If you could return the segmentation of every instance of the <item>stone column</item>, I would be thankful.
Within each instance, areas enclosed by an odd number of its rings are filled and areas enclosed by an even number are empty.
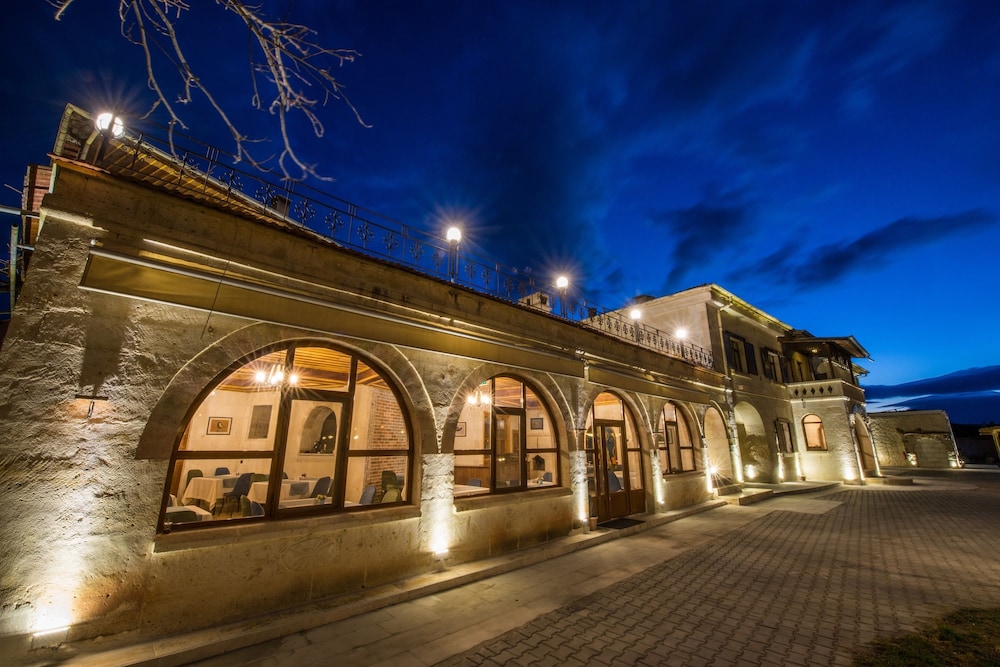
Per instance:
[[[423,454],[422,461],[423,470],[421,490],[421,507],[420,542],[422,551],[433,555],[436,560],[444,560],[451,545],[454,513],[454,455],[450,453]]]

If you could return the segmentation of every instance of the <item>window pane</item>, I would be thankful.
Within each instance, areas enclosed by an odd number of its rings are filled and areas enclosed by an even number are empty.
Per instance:
[[[681,449],[681,463],[683,471],[692,471],[696,469],[696,464],[694,450],[689,448]]]
[[[623,406],[621,400],[609,392],[603,392],[595,399],[594,406],[594,417],[597,419],[619,421],[623,420]]]
[[[406,456],[352,456],[348,459],[345,498],[345,506],[349,507],[357,505],[384,504],[404,501],[408,496],[408,482],[406,478],[407,460]]]
[[[641,455],[638,450],[628,449],[628,460],[629,488],[632,490],[643,489]]]
[[[525,387],[526,420],[528,428],[526,432],[526,449],[529,456],[529,478],[535,485],[542,486],[559,484],[559,472],[557,446],[553,431],[552,419],[542,403],[530,388]]]
[[[289,379],[290,384],[302,389],[346,391],[349,387],[351,364],[351,356],[339,351],[321,347],[300,347],[295,350],[292,375]]]
[[[302,495],[302,486],[297,484],[297,492],[293,494],[288,484],[283,484],[281,501],[292,500],[301,500],[303,495],[314,498],[320,496],[331,497],[339,492],[333,487],[338,449],[342,446],[340,441],[344,416],[344,404],[337,401],[309,400],[297,399],[291,401],[288,420],[288,432],[283,465],[283,479],[309,483],[309,491]],[[282,507],[293,506],[282,502]]]
[[[523,384],[519,381],[513,378],[505,377],[496,377],[494,380],[494,390],[493,403],[498,407],[519,408],[523,407],[523,403],[522,394]]]
[[[521,462],[523,458],[521,419],[520,415],[512,415],[496,414],[496,448],[496,488],[512,488],[521,486],[522,480]]]
[[[256,474],[258,479],[266,478],[271,465],[271,458],[237,460],[177,460],[169,483],[170,493],[168,512],[164,522],[176,523],[241,518],[249,515],[249,505],[240,498],[248,495]],[[172,520],[180,517],[177,512],[189,512],[195,514],[196,518],[186,516],[180,521]]]
[[[274,429],[270,428],[265,432],[260,427],[263,411],[276,412],[280,396],[280,387],[271,385],[268,374],[282,368],[284,353],[273,353],[260,358],[267,361],[256,360],[241,367],[227,377],[202,400],[189,422],[178,448],[180,452],[227,451],[264,451],[273,449]],[[251,427],[256,421],[257,426],[252,434]],[[264,378],[257,382],[254,378],[259,377]]]
[[[351,450],[406,450],[408,446],[408,437],[404,415],[394,394],[384,384],[373,383],[364,385],[358,385],[355,389],[350,441],[349,446]]]

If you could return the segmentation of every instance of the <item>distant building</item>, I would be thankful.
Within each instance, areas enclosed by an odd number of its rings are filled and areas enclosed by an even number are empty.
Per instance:
[[[802,479],[857,481],[878,470],[855,360],[869,355],[852,337],[824,338],[794,329],[713,284],[608,312],[512,271],[461,254],[459,245],[426,236],[300,184],[274,185],[175,142],[176,156],[150,138],[98,132],[88,114],[69,106],[54,144],[52,169],[39,169],[37,236],[29,268],[0,356],[1,407],[7,437],[0,446],[4,519],[0,524],[3,594],[0,645],[16,661],[38,646],[102,637],[108,642],[134,641],[246,618],[586,531],[594,521],[694,506],[716,497],[717,486]]]
[[[880,466],[911,466],[925,468],[950,468],[959,467],[961,462],[954,434],[947,413],[940,410],[908,410],[892,412],[869,412],[869,418]]]

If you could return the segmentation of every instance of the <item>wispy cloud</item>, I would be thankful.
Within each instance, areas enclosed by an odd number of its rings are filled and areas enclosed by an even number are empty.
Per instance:
[[[957,394],[973,392],[1000,391],[1000,365],[966,369],[945,375],[896,385],[873,385],[864,387],[867,397],[871,399],[881,399],[899,397],[913,397],[931,394]]]
[[[999,217],[993,211],[974,209],[956,214],[933,217],[906,216],[858,237],[820,246],[808,251],[800,250],[798,240],[788,242],[778,250],[751,266],[742,267],[731,275],[734,280],[737,275],[764,275],[793,289],[805,289],[835,282],[848,275],[893,260],[909,249],[940,242],[942,238],[989,227],[997,223]]]

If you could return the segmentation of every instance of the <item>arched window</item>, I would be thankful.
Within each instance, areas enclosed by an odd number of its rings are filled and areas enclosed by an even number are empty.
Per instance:
[[[256,354],[235,365],[207,390],[193,411],[174,454],[166,487],[162,528],[173,528],[177,525],[259,518],[271,519],[317,513],[364,509],[381,505],[408,501],[408,479],[412,464],[412,441],[409,424],[395,391],[377,370],[354,355],[324,344],[299,342]]]
[[[821,418],[813,414],[809,414],[804,417],[802,421],[807,450],[827,450],[827,445],[823,424]]]
[[[560,484],[558,448],[550,413],[535,391],[515,376],[497,376],[483,383],[468,396],[457,426],[455,437],[455,497],[538,489]]]
[[[698,469],[698,454],[691,431],[682,412],[672,403],[668,403],[663,407],[662,418],[662,430],[657,436],[657,454],[660,459],[661,470],[666,474],[694,471]]]

